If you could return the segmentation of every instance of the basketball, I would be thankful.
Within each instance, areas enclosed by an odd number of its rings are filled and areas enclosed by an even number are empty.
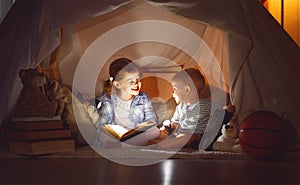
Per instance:
[[[268,111],[256,111],[245,118],[241,123],[239,134],[239,141],[242,148],[246,154],[255,159],[273,159],[278,157],[284,152],[287,142],[287,138],[288,126],[283,119],[276,114],[272,112]]]

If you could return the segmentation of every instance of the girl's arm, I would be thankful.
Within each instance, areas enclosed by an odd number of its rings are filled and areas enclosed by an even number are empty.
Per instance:
[[[157,124],[158,122],[157,117],[153,109],[151,100],[150,99],[147,95],[146,96],[145,94],[146,98],[144,102],[144,113],[145,117],[144,119],[145,123],[147,121],[152,121]]]
[[[114,112],[113,105],[109,102],[103,102],[103,106],[100,112],[100,124],[112,124],[110,123],[114,122]]]

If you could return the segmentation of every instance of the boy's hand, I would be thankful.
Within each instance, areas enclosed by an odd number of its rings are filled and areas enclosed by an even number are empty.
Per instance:
[[[174,122],[172,122],[171,125],[172,134],[176,135],[178,130],[180,127],[180,125],[178,123]]]
[[[163,125],[160,129],[160,133],[159,137],[153,140],[148,140],[147,145],[153,145],[158,143],[162,141],[168,137],[169,136],[169,132],[167,130]]]

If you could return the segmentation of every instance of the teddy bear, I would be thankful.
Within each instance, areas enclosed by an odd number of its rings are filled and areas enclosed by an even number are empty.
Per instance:
[[[21,69],[18,74],[22,82],[23,86],[16,104],[13,114],[14,117],[34,117],[38,116],[51,118],[57,115],[58,102],[52,101],[46,96],[46,92],[45,87],[47,83],[47,79],[45,74],[40,72],[36,69]]]
[[[212,149],[217,151],[236,152],[240,153],[243,152],[243,151],[239,143],[238,134],[239,130],[238,129],[238,118],[237,116],[233,116],[231,120],[226,124],[223,124],[222,128],[221,129],[221,134],[213,144]]]
[[[72,93],[67,86],[63,84],[56,80],[49,80],[49,78],[47,82],[46,89],[47,95],[50,100],[55,101],[58,103],[57,113],[62,116],[60,117],[64,120],[68,119],[69,115],[70,117],[72,113]]]
[[[86,144],[86,142],[79,129],[77,123],[76,119],[74,114],[72,101],[75,99],[74,101],[78,102],[78,99],[73,94],[69,87],[59,81],[55,80],[51,80],[49,79],[47,83],[46,91],[49,98],[50,99],[57,102],[58,103],[58,107],[57,112],[59,112],[61,116],[61,118],[64,122],[72,131],[72,133],[75,139],[76,145],[80,146]]]
[[[67,86],[60,82],[56,80],[52,79],[48,79],[46,75],[35,68],[31,68],[27,69],[21,69],[19,72],[19,76],[21,79],[23,86],[15,107],[12,117],[46,117],[51,118],[55,116],[59,116],[63,121],[65,126],[70,128],[72,130],[72,134],[76,137],[78,144],[85,144],[85,140],[80,133],[74,114],[72,104],[72,98],[74,98],[71,91]]]

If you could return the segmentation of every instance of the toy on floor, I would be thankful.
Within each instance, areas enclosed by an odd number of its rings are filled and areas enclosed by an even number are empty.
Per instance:
[[[251,114],[245,118],[242,122],[239,135],[240,141],[241,146],[246,154],[255,159],[273,159],[281,156],[284,152],[286,148],[288,140],[289,130],[289,126],[287,122],[283,118],[272,112],[265,110],[257,111]]]
[[[36,69],[29,69],[25,70],[23,69],[19,71],[19,76],[22,82],[23,86],[21,92],[17,101],[13,115],[15,117],[31,117],[35,116],[52,117],[59,114],[57,110],[58,110],[58,102],[54,101],[47,97],[46,89],[45,87],[47,84],[47,79],[45,74],[40,72]]]
[[[220,135],[214,143],[212,148],[213,150],[231,152],[239,152],[237,153],[243,152],[243,151],[239,143],[238,134],[239,131],[238,126],[238,119],[235,115],[228,123],[223,125],[221,131],[222,135]]]
[[[30,68],[28,69],[21,69],[19,72],[19,76],[22,82],[23,86],[12,115],[12,117],[46,117],[51,118],[55,116],[60,116],[64,123],[72,130],[72,134],[78,135],[78,142],[85,144],[85,141],[80,132],[75,119],[72,104],[73,97],[72,93],[67,86],[56,80],[48,79],[46,75],[35,68]]]

